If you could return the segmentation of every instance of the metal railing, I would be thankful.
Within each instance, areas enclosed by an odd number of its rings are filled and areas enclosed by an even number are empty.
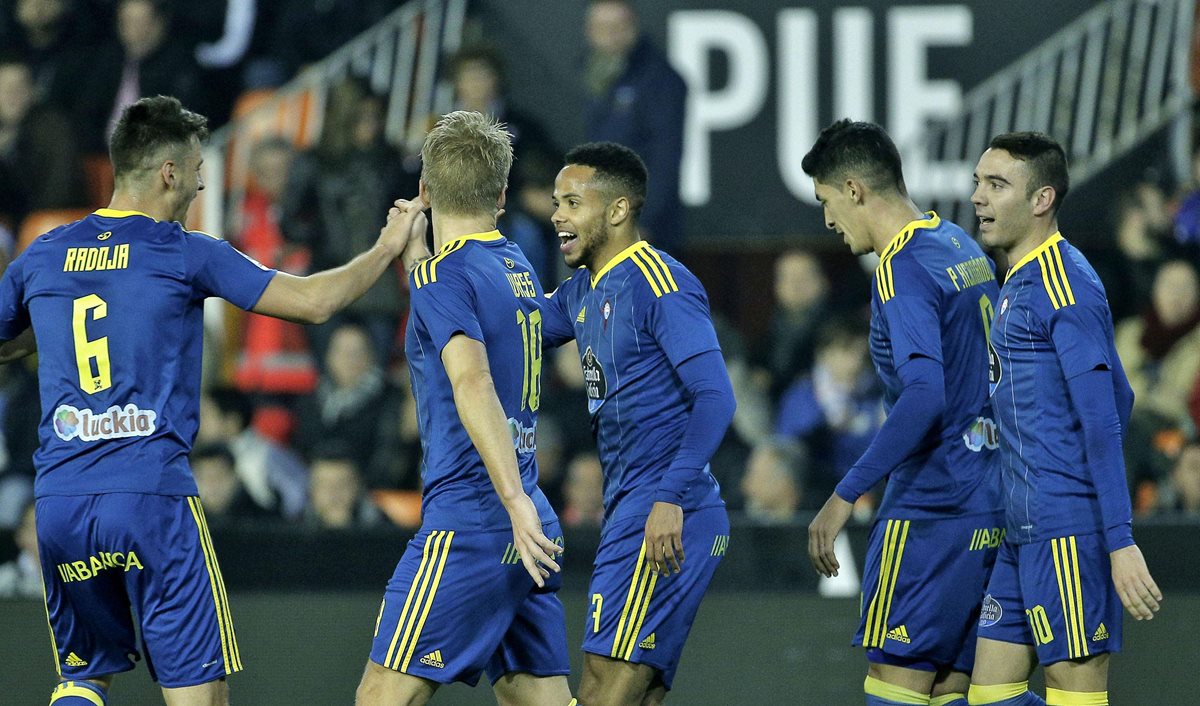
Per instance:
[[[1082,183],[1159,130],[1189,113],[1192,99],[1189,69],[1193,22],[1197,5],[1196,0],[1110,0],[1094,8],[1038,46],[964,95],[962,112],[953,119],[931,126],[924,138],[925,158],[944,163],[960,163],[969,173],[992,135],[1019,130],[1036,130],[1050,134],[1064,145],[1071,167],[1072,183]],[[961,223],[974,217],[969,198],[970,178],[955,180],[965,188],[956,198],[933,203],[941,214]]]
[[[220,234],[228,226],[228,214],[241,204],[249,168],[249,157],[255,144],[266,137],[283,137],[302,149],[314,144],[320,135],[329,89],[350,74],[367,80],[373,89],[386,97],[385,134],[394,145],[404,146],[414,132],[414,127],[429,116],[450,109],[453,89],[440,76],[444,59],[459,48],[468,0],[412,0],[318,63],[307,68],[287,85],[261,95],[242,98],[253,106],[235,108],[234,120],[213,134],[205,150],[207,186],[198,209],[192,215],[199,220],[199,226]]]

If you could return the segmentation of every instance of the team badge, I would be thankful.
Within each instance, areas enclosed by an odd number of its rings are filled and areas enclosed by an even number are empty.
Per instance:
[[[1003,609],[999,602],[994,599],[989,593],[982,602],[979,624],[979,628],[985,628],[993,626],[999,623],[1003,615]]]
[[[1006,312],[1009,304],[1009,300],[1007,296],[1002,300],[999,312],[999,316],[1003,316]]]
[[[505,257],[504,262],[508,269],[514,269],[516,265],[515,261],[511,258]]]
[[[957,248],[961,248],[961,244],[959,240],[954,236],[951,236],[950,241],[951,239],[952,244]]]
[[[605,300],[602,306],[603,328],[607,329],[608,322],[612,313],[612,307],[611,300]]]

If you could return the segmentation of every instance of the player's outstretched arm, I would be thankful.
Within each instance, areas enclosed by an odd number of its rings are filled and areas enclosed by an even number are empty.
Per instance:
[[[539,587],[544,586],[544,579],[549,576],[548,569],[558,572],[561,568],[551,557],[562,549],[543,534],[540,518],[532,501],[524,490],[506,416],[496,394],[484,344],[465,335],[460,334],[452,336],[442,350],[441,357],[453,390],[455,404],[464,427],[484,463],[491,481],[513,524],[514,544],[527,571]]]
[[[398,206],[389,211],[388,220],[374,246],[342,266],[302,277],[280,272],[275,275],[252,310],[257,313],[300,323],[315,324],[324,323],[336,313],[360,297],[372,286],[395,259],[411,250],[409,243],[418,232],[423,244],[427,221],[419,200],[399,202],[407,205],[402,211]]]

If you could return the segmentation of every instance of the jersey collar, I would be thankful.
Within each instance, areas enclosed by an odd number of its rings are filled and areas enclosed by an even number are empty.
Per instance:
[[[594,289],[601,278],[611,270],[622,262],[632,257],[634,253],[650,247],[648,242],[643,240],[638,240],[615,256],[594,275],[590,279],[591,287]]]
[[[157,220],[147,214],[139,211],[125,210],[120,210],[108,208],[101,208],[94,211],[94,215],[106,218],[121,218],[133,216],[140,216],[148,218],[157,222]]]
[[[1009,269],[1006,279],[1011,278],[1014,273],[1024,265],[1037,258],[1043,253],[1047,251],[1054,246],[1060,241],[1064,240],[1059,231],[1057,231],[1027,254]]]
[[[476,233],[458,237],[446,243],[439,252],[445,252],[453,248],[456,248],[467,241],[493,242],[502,239],[503,235],[496,229],[486,232]]]
[[[880,255],[881,258],[886,258],[902,248],[910,238],[905,236],[910,236],[918,229],[936,229],[940,224],[940,217],[933,211],[925,212],[926,218],[913,220],[904,226],[889,242]]]

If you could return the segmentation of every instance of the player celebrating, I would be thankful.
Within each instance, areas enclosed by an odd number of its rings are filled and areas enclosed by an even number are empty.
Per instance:
[[[662,703],[671,684],[684,643],[705,590],[728,544],[729,523],[719,488],[707,465],[732,419],[735,402],[711,320],[706,294],[698,280],[680,263],[640,239],[636,222],[646,194],[647,172],[636,152],[615,143],[589,143],[571,150],[555,182],[553,222],[559,233],[566,265],[581,268],[552,295],[543,307],[545,344],[550,348],[577,338],[592,421],[605,477],[605,521],[590,587],[591,608],[584,639],[585,660],[579,699],[588,706]]]
[[[1000,365],[992,385],[992,402],[999,425],[1007,530],[981,612],[976,666],[970,689],[970,703],[1015,706],[1044,703],[1027,690],[1027,678],[1037,663],[1044,665],[1048,704],[1107,705],[1108,653],[1121,650],[1123,604],[1136,619],[1151,619],[1162,598],[1132,537],[1130,503],[1123,463],[1122,437],[1134,398],[1114,346],[1112,319],[1103,287],[1088,261],[1058,233],[1056,214],[1069,189],[1065,153],[1058,143],[1040,133],[1014,133],[996,136],[976,166],[974,201],[983,242],[1005,252],[1011,264],[990,334]]]
[[[124,112],[110,140],[116,187],[109,207],[37,238],[7,269],[0,285],[0,336],[13,356],[31,324],[37,338],[42,415],[35,486],[38,535],[51,636],[61,681],[50,699],[54,706],[102,706],[114,674],[132,669],[140,655],[134,634],[140,632],[148,667],[170,706],[218,706],[228,703],[226,676],[243,668],[223,582],[187,458],[197,430],[204,298],[217,295],[247,310],[301,322],[320,323],[362,294],[406,247],[415,213],[385,226],[375,246],[342,267],[301,278],[264,269],[223,241],[180,226],[202,184],[201,143],[207,137],[206,118],[184,109],[177,99],[161,96],[139,100]]]
[[[1002,521],[994,455],[995,429],[987,405],[989,362],[987,331],[997,290],[992,263],[958,226],[919,211],[907,194],[899,154],[889,136],[878,125],[842,120],[824,129],[801,166],[813,179],[828,227],[838,232],[856,255],[873,251],[880,256],[871,301],[870,353],[884,385],[889,415],[869,448],[851,468],[809,527],[809,554],[815,568],[826,577],[838,573],[833,544],[860,496],[885,477],[889,480],[871,533],[863,581],[861,622],[853,643],[867,648],[868,674],[864,686],[868,706],[887,704],[964,704],[975,650],[975,620],[1000,537]]]
[[[547,537],[562,538],[557,517],[538,486],[534,440],[541,385],[542,289],[522,251],[496,230],[513,155],[509,136],[502,126],[478,113],[459,111],[444,116],[425,139],[419,201],[399,201],[389,217],[402,219],[429,206],[434,214],[435,257],[422,260],[410,273],[411,311],[405,340],[424,451],[422,526],[407,548],[387,586],[368,663],[356,696],[359,706],[426,703],[440,684],[461,681],[474,685],[486,669],[500,703],[508,705],[564,706],[572,702],[565,675],[569,672],[564,612],[556,594],[562,580],[552,556],[562,549]],[[418,220],[412,247],[424,248],[423,223]]]

